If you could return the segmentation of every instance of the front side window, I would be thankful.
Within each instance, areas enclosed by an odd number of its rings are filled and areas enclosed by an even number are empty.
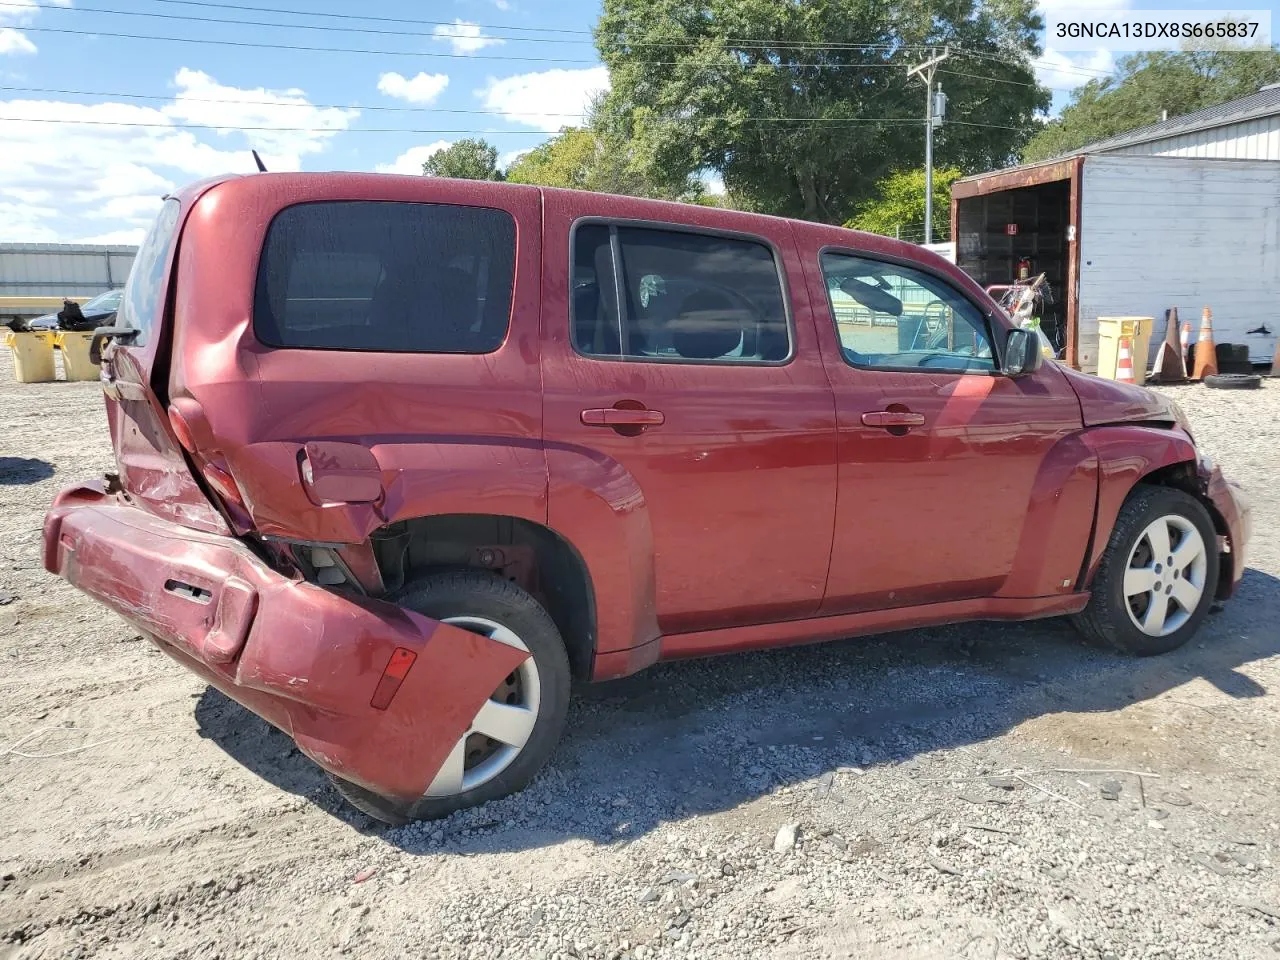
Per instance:
[[[137,345],[144,345],[157,321],[166,285],[168,260],[176,234],[181,207],[178,200],[171,198],[166,200],[136,254],[122,297],[115,325],[139,331],[132,342]]]
[[[777,266],[769,246],[754,241],[665,229],[589,223],[577,227],[574,238],[572,329],[574,348],[588,356],[616,359],[742,363],[783,362],[790,356],[789,324]]]
[[[259,268],[254,309],[254,328],[258,339],[269,346],[368,351],[482,354],[496,350],[506,338],[511,310],[516,240],[514,219],[502,210],[441,204],[362,201],[305,203],[282,210],[269,228]]]
[[[845,360],[858,367],[986,372],[996,370],[986,318],[973,304],[939,278],[910,267],[830,251],[822,255],[822,266],[832,314]]]

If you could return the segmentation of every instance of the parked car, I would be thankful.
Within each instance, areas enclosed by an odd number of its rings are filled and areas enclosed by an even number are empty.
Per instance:
[[[292,736],[356,806],[388,822],[435,817],[521,789],[549,758],[564,726],[571,680],[630,675],[661,659],[708,655],[970,620],[1071,616],[1087,637],[1137,656],[1182,646],[1241,579],[1251,522],[1247,500],[1197,448],[1183,413],[1166,397],[1043,362],[1037,342],[956,267],[914,245],[828,226],[703,207],[507,184],[350,174],[264,174],[204,181],[167,200],[137,256],[114,329],[98,337],[118,472],[60,493],[44,523],[44,564],[127,619],[174,659]]]
[[[124,289],[116,289],[99,295],[89,300],[80,306],[80,310],[87,321],[93,322],[95,326],[108,326],[113,322],[119,308]],[[57,312],[31,319],[26,325],[28,330],[59,330],[60,326]]]

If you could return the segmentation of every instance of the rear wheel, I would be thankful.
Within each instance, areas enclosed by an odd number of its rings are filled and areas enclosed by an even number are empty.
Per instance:
[[[352,783],[330,776],[341,795],[358,809],[386,823],[399,824],[418,819],[434,819],[516,792],[524,787],[549,759],[563,731],[569,697],[570,673],[564,645],[557,628],[545,609],[529,594],[514,583],[486,571],[461,570],[429,575],[409,584],[390,599],[415,612],[529,652],[531,656],[502,681],[479,710],[420,799],[409,804],[385,798]]]
[[[1198,500],[1181,490],[1143,485],[1136,488],[1123,505],[1092,586],[1090,603],[1074,621],[1085,637],[1135,655],[1145,656],[1171,652],[1187,642],[1205,619],[1216,591],[1219,565],[1215,533],[1208,512]]]

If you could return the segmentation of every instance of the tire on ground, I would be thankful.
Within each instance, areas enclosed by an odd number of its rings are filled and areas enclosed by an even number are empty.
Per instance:
[[[1203,379],[1204,384],[1208,387],[1219,389],[1260,389],[1262,382],[1262,376],[1255,374],[1219,374],[1215,375],[1206,375]]]
[[[431,820],[514,793],[526,786],[551,756],[563,732],[570,691],[570,671],[564,643],[551,617],[535,599],[515,583],[487,571],[456,570],[426,575],[407,584],[388,599],[432,619],[471,615],[499,623],[515,632],[531,651],[538,672],[540,693],[538,715],[528,740],[512,763],[492,779],[462,793],[445,797],[424,797],[411,805],[389,799],[331,774],[330,778],[343,798],[362,812],[394,826],[414,820]]]
[[[1214,601],[1219,573],[1219,559],[1216,534],[1210,517],[1204,506],[1191,495],[1177,489],[1140,484],[1130,494],[1121,509],[1091,587],[1091,599],[1084,611],[1072,618],[1074,625],[1090,641],[1136,656],[1151,656],[1170,652],[1184,645],[1195,633],[1207,615]],[[1131,553],[1148,526],[1161,516],[1179,515],[1194,524],[1203,539],[1206,550],[1206,568],[1204,588],[1197,607],[1182,626],[1166,636],[1154,637],[1142,631],[1131,619],[1124,590],[1124,577]]]

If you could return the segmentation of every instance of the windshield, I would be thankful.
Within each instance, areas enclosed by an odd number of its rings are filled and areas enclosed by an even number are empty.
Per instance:
[[[82,312],[94,312],[105,313],[117,311],[122,297],[123,290],[114,290],[98,295],[87,302],[81,307]]]

